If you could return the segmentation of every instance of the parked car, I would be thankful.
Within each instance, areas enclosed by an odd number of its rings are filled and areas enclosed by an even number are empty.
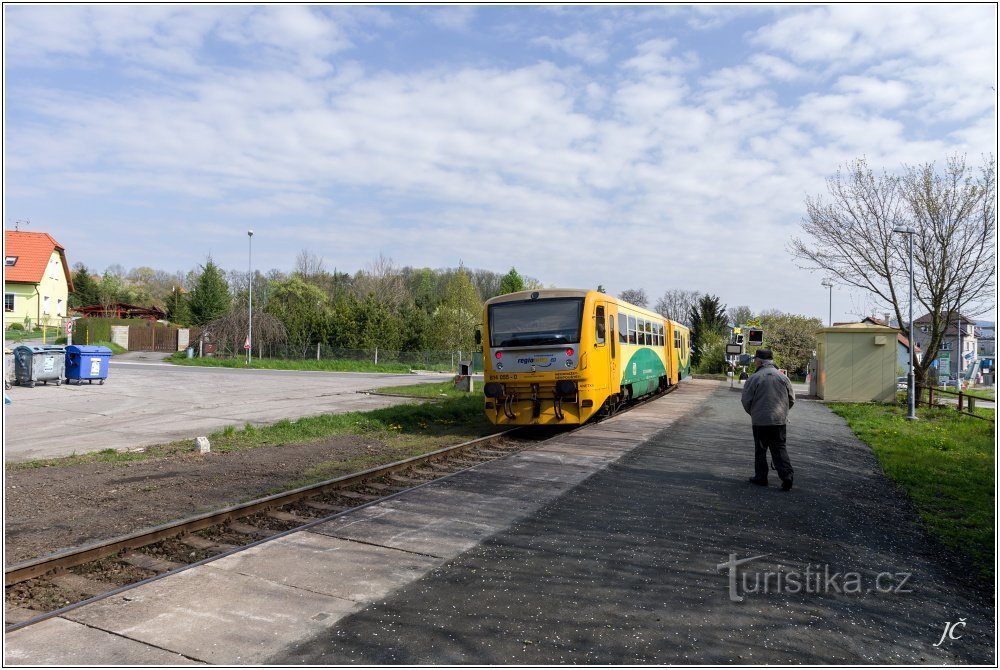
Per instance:
[[[950,377],[939,377],[938,382],[938,386],[946,389],[950,388],[953,389],[958,390],[960,386],[960,380],[956,378],[948,376]]]
[[[897,389],[904,390],[908,389],[908,380],[906,376],[897,377]]]

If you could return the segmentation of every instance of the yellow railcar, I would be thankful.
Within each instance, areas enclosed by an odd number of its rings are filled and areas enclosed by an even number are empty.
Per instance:
[[[595,291],[564,289],[550,289],[520,292],[492,298],[484,307],[483,335],[485,412],[495,424],[522,425],[582,424],[599,412],[610,414],[633,399],[666,390],[690,374],[690,335],[687,328],[658,314]]]

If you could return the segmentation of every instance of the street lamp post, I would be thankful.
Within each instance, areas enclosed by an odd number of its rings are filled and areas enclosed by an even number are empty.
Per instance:
[[[832,327],[832,292],[833,282],[828,279],[824,279],[821,283],[821,285],[829,289],[829,306],[828,323],[828,327]]]
[[[914,420],[918,418],[915,411],[914,353],[915,342],[913,328],[913,282],[914,278],[913,265],[913,237],[915,230],[910,226],[892,229],[892,231],[908,235],[909,263],[909,335],[908,339],[909,347],[908,398],[908,412],[907,419]]]
[[[250,365],[252,358],[252,281],[253,277],[252,270],[252,241],[253,231],[251,228],[248,232],[248,324],[247,347],[247,365]]]

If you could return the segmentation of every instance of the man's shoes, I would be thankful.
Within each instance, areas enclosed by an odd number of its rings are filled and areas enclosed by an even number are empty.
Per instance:
[[[793,484],[793,480],[790,478],[782,480],[781,487],[783,491],[788,491],[792,488]]]
[[[765,479],[762,480],[755,477],[751,477],[748,481],[750,483],[759,486],[767,486],[768,484],[767,480]]]

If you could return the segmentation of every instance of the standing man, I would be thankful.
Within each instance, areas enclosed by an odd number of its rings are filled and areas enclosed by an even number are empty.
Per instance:
[[[772,351],[759,348],[755,356],[756,371],[745,384],[741,399],[745,411],[751,415],[753,436],[755,444],[755,476],[748,481],[759,486],[767,486],[768,467],[767,454],[769,449],[775,467],[782,482],[782,490],[789,491],[793,484],[793,471],[786,450],[786,427],[788,410],[794,405],[794,392],[788,378],[779,372],[774,364]]]

